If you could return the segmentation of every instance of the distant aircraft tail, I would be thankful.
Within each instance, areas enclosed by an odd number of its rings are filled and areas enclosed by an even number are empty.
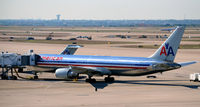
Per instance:
[[[61,54],[64,55],[73,55],[76,51],[78,48],[83,47],[79,45],[68,45],[65,49]]]
[[[184,31],[185,28],[182,26],[177,26],[175,30],[168,38],[159,48],[152,56],[149,57],[151,58],[159,60],[167,61],[172,62],[174,61],[178,48],[180,44],[180,42],[182,38]]]

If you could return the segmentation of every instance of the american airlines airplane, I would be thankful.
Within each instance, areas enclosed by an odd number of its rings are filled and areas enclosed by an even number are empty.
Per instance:
[[[113,75],[122,76],[139,76],[157,73],[159,72],[163,72],[175,69],[177,69],[184,66],[196,63],[195,61],[189,62],[178,63],[174,62],[174,60],[184,32],[184,27],[180,26],[178,26],[174,31],[168,38],[159,48],[154,54],[149,57],[145,58],[146,57],[130,57],[108,56],[100,56],[78,55],[73,55],[76,50],[79,46],[71,46],[70,48],[66,48],[61,54],[40,54],[36,62],[36,66],[32,66],[35,72],[36,71],[54,71],[57,78],[68,79],[74,79],[79,77],[79,74],[84,74],[89,75],[85,82],[95,82],[96,80],[91,77],[96,76],[101,76],[106,75],[105,80],[106,82],[110,82],[114,81],[114,77],[110,77]]]

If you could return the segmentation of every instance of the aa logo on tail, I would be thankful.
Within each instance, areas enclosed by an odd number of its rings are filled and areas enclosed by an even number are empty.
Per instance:
[[[164,54],[165,56],[169,56],[171,54],[174,56],[173,48],[170,46],[169,47],[169,43],[165,43],[165,44],[162,48],[160,54],[160,55]]]

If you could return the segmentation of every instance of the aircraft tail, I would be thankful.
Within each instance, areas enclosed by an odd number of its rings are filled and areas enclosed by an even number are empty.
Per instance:
[[[73,55],[76,51],[78,48],[83,47],[79,45],[68,45],[65,49],[61,54],[64,55]]]
[[[185,28],[182,26],[177,26],[173,33],[169,36],[167,40],[163,43],[155,53],[151,56],[148,58],[152,58],[154,59],[166,61],[173,62],[175,58],[176,54],[180,44],[184,31]]]

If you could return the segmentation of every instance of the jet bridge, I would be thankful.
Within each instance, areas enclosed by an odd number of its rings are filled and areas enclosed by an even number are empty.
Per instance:
[[[15,73],[17,68],[19,70],[25,68],[27,66],[35,66],[36,64],[36,60],[38,57],[38,55],[33,53],[33,51],[30,51],[30,53],[25,55],[18,54],[14,53],[3,53],[5,52],[0,53],[0,68],[2,68],[1,78],[4,79],[17,79],[17,77],[13,75],[13,68],[15,71]],[[8,72],[11,71],[11,75],[13,76],[10,77],[8,76]]]

